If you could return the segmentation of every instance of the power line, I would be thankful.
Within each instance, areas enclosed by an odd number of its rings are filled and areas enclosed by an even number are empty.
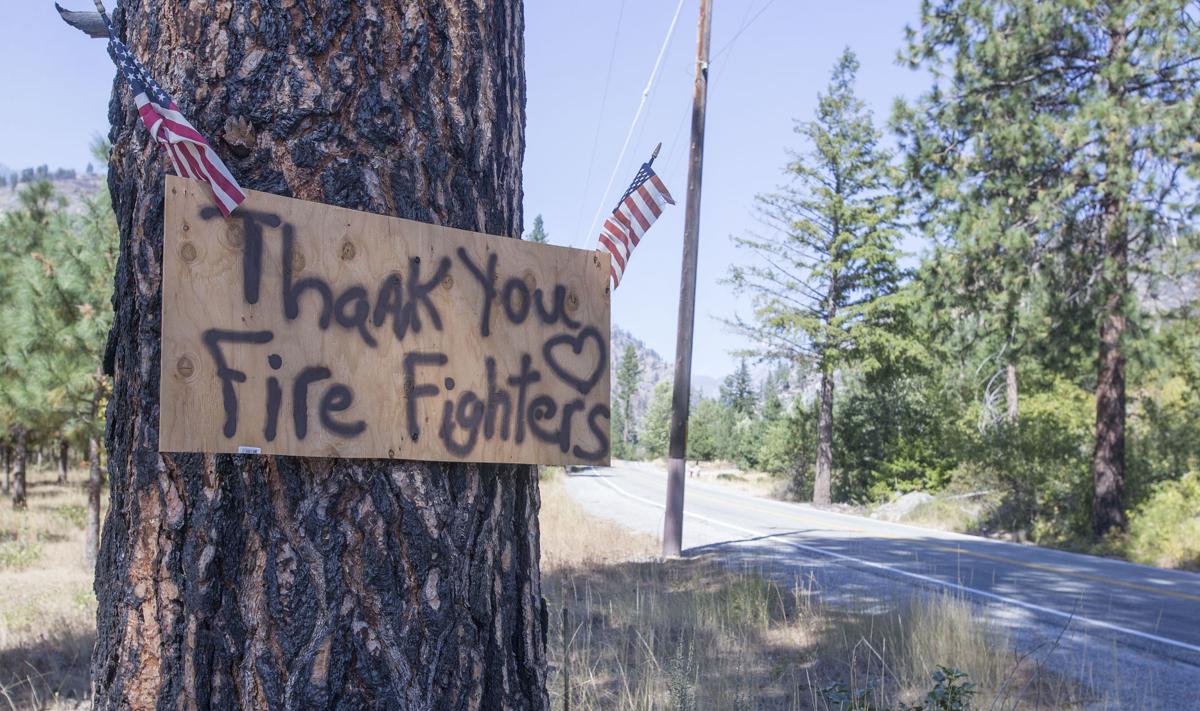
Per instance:
[[[776,0],[768,0],[751,18],[750,14],[754,9],[756,0],[747,4],[746,9],[735,33],[721,47],[710,60],[710,64],[714,63],[721,57],[730,50],[746,29],[756,21]],[[671,140],[666,159],[663,172],[668,174],[674,166],[677,153],[678,140],[687,114],[681,116]],[[728,63],[718,65],[712,84],[718,85]]]
[[[582,217],[582,213],[593,169],[605,112],[611,77],[622,22],[625,0],[621,0],[613,37],[602,97],[600,110],[597,117],[596,128],[585,181],[580,196],[574,228],[576,232]]]
[[[663,58],[677,23],[684,0],[679,0],[646,86],[642,93],[638,107],[626,135],[623,145],[601,198],[600,203],[590,225],[583,237],[585,241],[591,236],[599,218],[603,211],[612,185],[619,170],[633,134],[655,80]]]
[[[769,0],[748,22],[744,22],[740,28],[735,33],[714,55],[712,61],[714,61],[722,56],[736,42],[743,32],[761,16],[776,0]]]

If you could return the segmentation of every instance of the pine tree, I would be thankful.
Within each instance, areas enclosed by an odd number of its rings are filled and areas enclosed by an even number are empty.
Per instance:
[[[0,272],[6,276],[0,283],[0,323],[5,323],[8,330],[0,346],[0,412],[15,448],[12,489],[13,506],[18,509],[26,507],[26,465],[31,434],[54,429],[62,420],[46,398],[45,382],[47,362],[45,349],[36,347],[40,343],[42,322],[51,311],[66,305],[51,291],[44,300],[41,293],[47,290],[45,249],[50,242],[65,230],[65,212],[50,183],[40,180],[31,184],[20,192],[18,209],[5,215],[0,227]]]
[[[638,440],[649,458],[661,457],[666,455],[669,442],[669,427],[672,404],[672,383],[668,380],[663,380],[656,385],[642,423],[642,429]]]
[[[1015,308],[1027,294],[1046,293],[1048,314],[1066,306],[1070,317],[1053,319],[1052,340],[1085,335],[1096,355],[1096,411],[1093,456],[1093,528],[1097,536],[1124,525],[1126,333],[1137,314],[1134,283],[1155,255],[1194,231],[1196,168],[1195,126],[1200,125],[1200,38],[1194,6],[1180,0],[1150,0],[1063,4],[1024,0],[925,0],[920,30],[909,30],[908,62],[933,71],[938,84],[915,108],[899,106],[897,114],[913,177],[924,195],[929,222],[969,262],[957,282],[996,294],[1000,328],[1020,328]],[[1073,323],[1085,329],[1081,335],[1068,330]]]
[[[757,197],[761,214],[770,231],[767,235],[738,238],[737,243],[754,255],[753,263],[734,267],[730,275],[734,287],[753,296],[754,311],[751,319],[738,318],[734,325],[758,344],[759,355],[794,362],[812,362],[821,373],[818,437],[813,502],[826,504],[831,501],[833,406],[836,369],[857,363],[869,367],[912,351],[915,346],[904,337],[897,227],[900,214],[889,153],[879,145],[880,136],[864,103],[853,93],[858,61],[848,48],[836,63],[827,92],[820,96],[815,120],[798,124],[795,131],[805,138],[811,149],[787,165],[792,182],[777,192]]]
[[[746,361],[742,358],[737,369],[722,381],[719,390],[721,404],[740,417],[749,417],[754,415],[757,403],[757,395],[754,388],[753,379]]]
[[[637,440],[634,407],[641,371],[641,367],[634,344],[627,344],[617,369],[616,386],[616,410],[619,414],[614,419],[614,439],[618,436],[620,445],[618,456],[625,458],[632,457]]]
[[[548,243],[549,233],[545,231],[543,218],[541,214],[534,217],[532,229],[527,234],[524,239],[531,242],[538,243]]]
[[[538,565],[538,476],[529,466],[358,459],[159,453],[158,432],[161,289],[154,274],[163,252],[163,175],[168,163],[147,137],[126,84],[117,82],[110,105],[112,143],[108,180],[121,233],[109,364],[113,379],[106,440],[111,501],[97,562],[97,637],[91,659],[94,707],[309,708],[546,708],[545,617]],[[521,182],[526,103],[522,3],[512,0],[315,1],[299,5],[226,0],[215,15],[209,7],[122,0],[113,17],[116,31],[179,102],[195,127],[213,143],[243,187],[514,238],[522,233]],[[221,130],[230,117],[244,118],[255,140],[244,156],[233,153]],[[221,52],[206,38],[220,30]]]
[[[702,397],[690,410],[688,422],[688,433],[687,448],[690,458],[697,460],[713,460],[725,454],[721,449],[721,440],[730,436],[730,428],[726,410],[717,400]]]

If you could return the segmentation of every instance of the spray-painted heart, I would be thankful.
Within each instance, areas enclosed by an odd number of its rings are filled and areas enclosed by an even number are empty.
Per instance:
[[[607,367],[607,351],[605,343],[599,331],[593,325],[582,329],[575,335],[565,333],[556,335],[547,340],[543,349],[543,356],[550,369],[563,381],[585,395],[597,384]],[[588,361],[576,357],[582,354],[587,341],[594,341],[596,345],[595,365],[585,378],[575,374],[580,371],[588,372],[586,368]],[[569,347],[571,355],[566,354],[563,346]],[[562,354],[564,361],[560,361],[557,354]]]

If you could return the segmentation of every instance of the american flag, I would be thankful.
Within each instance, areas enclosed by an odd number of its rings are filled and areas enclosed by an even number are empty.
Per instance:
[[[173,100],[153,79],[122,42],[117,39],[108,18],[104,15],[109,37],[109,53],[130,85],[142,121],[167,154],[177,174],[209,184],[222,214],[227,217],[245,199],[245,195],[228,169],[207,141],[180,112]]]
[[[640,242],[646,232],[661,214],[664,206],[675,202],[648,162],[643,164],[610,217],[606,219],[599,237],[599,246],[611,254],[611,273],[614,289],[618,286],[628,265],[633,250]]]

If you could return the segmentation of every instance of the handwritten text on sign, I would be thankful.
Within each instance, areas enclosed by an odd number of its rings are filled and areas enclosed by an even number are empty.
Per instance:
[[[609,455],[609,307],[607,258],[595,252],[534,244],[254,192],[230,219],[222,219],[202,184],[168,176],[164,229],[160,450],[232,452],[256,447],[266,454],[533,463],[607,463]]]

